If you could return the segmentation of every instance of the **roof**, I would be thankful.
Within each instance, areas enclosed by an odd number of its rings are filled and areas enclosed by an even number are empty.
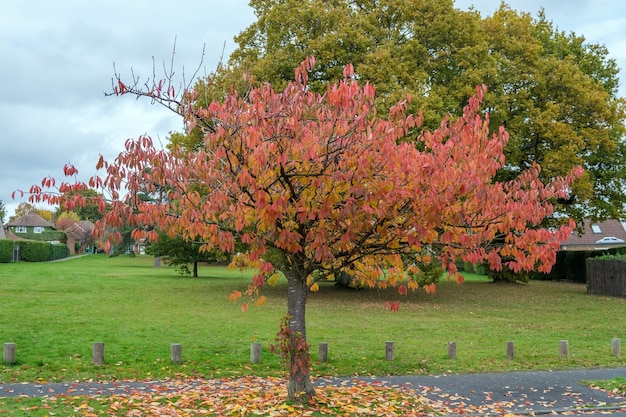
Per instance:
[[[4,226],[2,225],[0,225],[0,239],[6,239],[7,237],[5,233]]]
[[[590,250],[607,249],[613,247],[626,246],[626,221],[622,221],[613,219],[600,222],[592,222],[585,219],[581,232],[575,231],[561,245],[564,250]],[[604,242],[598,242],[604,239]]]
[[[13,227],[21,226],[30,227],[45,227],[52,228],[53,226],[39,215],[35,212],[31,212],[27,214],[12,220],[7,223],[6,226]]]

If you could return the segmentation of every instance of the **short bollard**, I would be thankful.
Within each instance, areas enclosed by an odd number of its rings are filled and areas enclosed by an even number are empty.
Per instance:
[[[4,352],[3,357],[4,363],[8,364],[9,365],[14,364],[16,361],[16,347],[15,343],[4,343]]]
[[[261,361],[261,344],[259,343],[252,343],[251,345],[250,362],[254,364],[256,363],[260,363]]]
[[[322,363],[328,362],[328,343],[326,342],[320,342],[318,346],[318,361]]]
[[[515,355],[515,349],[514,342],[512,341],[507,341],[506,344],[506,356],[508,360],[513,360]]]
[[[387,361],[393,361],[395,357],[395,343],[392,341],[387,341],[385,347],[385,357]]]
[[[180,344],[172,344],[171,347],[171,360],[172,364],[176,365],[180,365],[182,362],[182,345]]]
[[[94,342],[92,346],[92,363],[97,366],[104,365],[105,360],[104,359],[104,343],[102,342]]]
[[[621,340],[618,338],[614,338],[612,341],[612,354],[617,357],[619,357],[621,354]]]
[[[569,355],[569,350],[568,341],[566,340],[561,340],[560,343],[560,347],[559,352],[561,357],[568,357]]]
[[[456,348],[457,350],[456,342],[452,341],[451,341],[449,342],[448,343],[448,355],[449,359],[456,359]]]

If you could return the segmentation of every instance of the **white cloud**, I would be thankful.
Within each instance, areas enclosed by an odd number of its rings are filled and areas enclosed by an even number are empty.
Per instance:
[[[93,175],[99,154],[112,158],[121,151],[125,140],[144,134],[164,140],[168,132],[182,128],[179,118],[162,108],[152,106],[145,100],[137,101],[130,97],[104,97],[104,91],[110,91],[114,64],[126,79],[132,69],[143,78],[151,76],[153,56],[160,74],[163,59],[169,63],[176,38],[175,70],[180,73],[183,66],[188,74],[199,64],[203,48],[206,43],[205,66],[208,72],[216,67],[226,41],[225,59],[234,48],[233,37],[256,19],[246,0],[209,1],[121,0],[96,1],[74,0],[51,1],[45,0],[3,0],[0,4],[0,77],[3,81],[0,103],[0,197],[11,215],[21,200],[11,200],[11,193],[17,189],[26,189],[48,175],[61,177],[63,165],[71,161],[86,176]],[[583,34],[592,42],[605,43],[622,68],[626,66],[626,3],[619,0],[606,1],[599,8],[594,1],[550,0],[515,0],[510,2],[513,8],[536,14],[544,2],[546,14],[562,30]],[[484,14],[491,14],[499,5],[501,0],[456,0],[457,7],[467,9],[472,3]]]

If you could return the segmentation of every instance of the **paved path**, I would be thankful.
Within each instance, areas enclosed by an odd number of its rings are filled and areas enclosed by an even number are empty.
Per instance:
[[[405,376],[346,378],[326,378],[315,380],[316,385],[348,385],[361,382],[412,389],[428,399],[439,402],[443,406],[458,410],[459,414],[481,416],[496,416],[511,413],[519,415],[587,415],[597,416],[609,414],[626,417],[626,398],[617,396],[579,384],[581,380],[593,380],[626,377],[626,368],[609,369],[476,374],[433,376]],[[162,392],[163,386],[159,380],[151,382],[128,382],[100,383],[92,382],[35,384],[31,383],[17,384],[0,384],[0,397],[30,396],[83,395],[96,396],[118,394],[129,394],[133,392]],[[187,386],[192,387],[203,382],[197,381]]]

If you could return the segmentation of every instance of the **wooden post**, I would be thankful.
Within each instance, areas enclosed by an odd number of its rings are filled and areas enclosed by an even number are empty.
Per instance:
[[[261,344],[259,343],[252,343],[251,345],[250,362],[253,363],[260,363],[261,361]]]
[[[507,359],[512,360],[514,359],[515,351],[514,341],[507,341],[506,344],[506,355]]]
[[[612,339],[612,354],[615,356],[619,357],[621,354],[621,341],[619,338],[616,338]]]
[[[15,363],[16,361],[16,347],[15,343],[4,343],[4,348],[3,359],[6,364],[10,365]]]
[[[560,350],[559,350],[561,358],[562,357],[568,357],[569,355],[569,350],[568,341],[566,340],[561,340],[560,343]]]
[[[387,341],[385,347],[385,356],[386,360],[391,361],[393,361],[395,357],[395,343],[392,341]]]
[[[456,359],[456,342],[452,341],[451,341],[449,342],[448,343],[448,355],[449,359]]]
[[[172,364],[176,365],[180,365],[182,362],[182,345],[180,344],[172,344],[171,347],[171,360]]]
[[[318,361],[323,363],[328,362],[328,343],[326,342],[320,342],[318,346]]]
[[[102,342],[94,342],[92,346],[92,363],[97,366],[104,365],[104,343]]]

